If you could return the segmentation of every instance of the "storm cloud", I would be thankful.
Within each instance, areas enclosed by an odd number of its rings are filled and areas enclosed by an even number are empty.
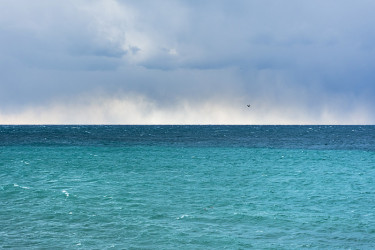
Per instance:
[[[75,0],[53,1],[1,0],[0,7],[0,123],[5,124],[233,124],[374,124],[375,90],[375,32],[374,1],[348,1],[344,0],[308,1],[287,0],[215,1],[170,1]]]

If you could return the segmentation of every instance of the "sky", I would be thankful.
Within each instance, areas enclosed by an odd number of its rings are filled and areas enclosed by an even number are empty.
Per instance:
[[[375,0],[316,0],[312,1],[290,0],[131,0],[0,0],[0,124],[361,124],[375,124],[375,14]]]

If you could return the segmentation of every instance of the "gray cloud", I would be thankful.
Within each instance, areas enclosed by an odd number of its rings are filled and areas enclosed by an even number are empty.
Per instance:
[[[226,104],[238,100],[245,102],[256,102],[262,111],[274,114],[275,110],[289,110],[291,118],[295,113],[295,122],[312,121],[329,122],[329,118],[321,119],[323,114],[332,113],[341,122],[351,123],[354,115],[344,119],[347,113],[362,110],[361,116],[369,123],[375,122],[372,109],[375,103],[374,67],[375,39],[373,10],[375,2],[364,0],[359,2],[331,0],[326,1],[268,0],[256,1],[123,1],[119,0],[69,1],[49,1],[3,0],[0,9],[0,113],[10,114],[41,105],[47,106],[60,100],[62,106],[65,100],[74,100],[88,94],[110,96],[122,92],[126,97],[131,93],[142,96],[163,110],[187,100],[190,104],[220,99]],[[301,118],[300,114],[310,114],[310,118]]]

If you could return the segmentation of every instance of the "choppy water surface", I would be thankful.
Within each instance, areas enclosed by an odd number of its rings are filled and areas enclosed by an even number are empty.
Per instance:
[[[375,247],[375,126],[0,126],[0,246],[4,248],[89,248],[200,249],[235,249],[260,248],[291,249],[295,248],[358,249],[370,249]]]

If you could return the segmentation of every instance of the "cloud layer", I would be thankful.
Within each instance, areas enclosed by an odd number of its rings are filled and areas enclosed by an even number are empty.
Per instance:
[[[36,0],[32,2],[25,0],[2,0],[0,11],[0,123],[13,124],[35,123],[126,124],[340,124],[373,124],[375,120],[374,110],[375,102],[374,66],[375,38],[373,9],[375,2],[364,0],[359,2],[331,0],[325,1],[270,0],[234,1],[170,1],[72,0],[56,1]],[[251,110],[245,108],[248,103],[252,104]]]
[[[366,124],[368,119],[366,107],[357,108],[344,112],[340,107],[323,107],[319,112],[307,113],[302,111],[299,107],[291,106],[287,107],[274,105],[268,106],[252,106],[242,105],[240,100],[235,101],[231,100],[213,97],[204,101],[192,101],[188,99],[181,99],[174,105],[161,105],[158,101],[151,100],[144,96],[132,93],[128,95],[123,94],[114,96],[110,96],[96,95],[94,99],[92,95],[71,100],[67,103],[59,100],[46,106],[40,105],[25,108],[20,111],[0,114],[0,119],[3,124],[136,124],[230,124],[234,125],[253,124],[295,124],[297,119],[299,124],[345,124],[348,120],[352,120],[351,124]]]

